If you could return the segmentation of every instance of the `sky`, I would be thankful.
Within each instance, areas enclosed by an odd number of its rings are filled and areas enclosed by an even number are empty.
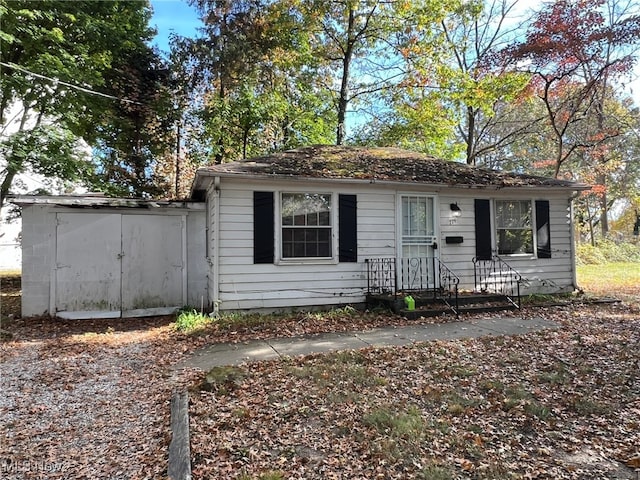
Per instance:
[[[200,22],[198,15],[194,8],[190,7],[186,1],[174,0],[151,0],[151,4],[153,9],[153,15],[150,22],[152,26],[157,29],[157,34],[154,42],[163,52],[169,52],[169,36],[173,33],[184,36],[191,36],[195,35]]]

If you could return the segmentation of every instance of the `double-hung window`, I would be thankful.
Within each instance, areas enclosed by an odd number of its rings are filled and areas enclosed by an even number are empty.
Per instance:
[[[283,259],[310,258],[333,258],[332,237],[332,195],[319,193],[281,193],[281,255]]]
[[[533,236],[532,207],[531,201],[523,200],[496,200],[495,204],[496,232],[498,255],[527,254],[533,254],[534,250]]]

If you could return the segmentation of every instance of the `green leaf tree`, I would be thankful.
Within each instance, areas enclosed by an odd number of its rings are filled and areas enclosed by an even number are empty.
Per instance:
[[[176,92],[176,100],[184,129],[184,142],[191,164],[206,163],[210,157],[217,163],[310,143],[327,143],[330,113],[322,94],[317,92],[317,60],[312,53],[304,19],[297,13],[295,1],[254,1],[238,2],[230,1],[198,1],[194,3],[205,20],[199,37],[194,39],[175,37],[173,43],[173,65],[175,78],[187,80]]]
[[[80,137],[93,147],[101,139],[105,145],[108,141],[103,128],[113,119],[123,92],[110,82],[107,74],[116,66],[123,69],[127,61],[139,61],[131,52],[142,52],[153,33],[148,27],[149,11],[146,1],[46,1],[0,0],[1,32],[0,113],[3,155],[0,159],[1,207],[17,176],[25,172],[40,172],[93,186],[98,178],[92,168],[93,163],[79,158],[76,148],[44,148],[41,141],[48,140],[59,146],[59,139],[64,138],[73,146]],[[21,154],[21,145],[42,145],[27,156]],[[55,154],[55,172],[47,168],[50,154]],[[141,194],[135,184],[131,190],[132,194]]]

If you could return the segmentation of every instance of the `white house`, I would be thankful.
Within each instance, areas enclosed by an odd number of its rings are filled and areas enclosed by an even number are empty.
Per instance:
[[[18,197],[13,200],[23,206],[23,315],[95,316],[144,315],[187,305],[221,310],[306,308],[365,302],[368,292],[388,290],[393,293],[441,287],[445,277],[463,290],[486,289],[488,281],[515,271],[523,293],[569,292],[576,288],[571,198],[588,186],[561,180],[486,170],[393,148],[312,146],[249,160],[206,167],[197,171],[190,202],[177,203],[83,197]]]

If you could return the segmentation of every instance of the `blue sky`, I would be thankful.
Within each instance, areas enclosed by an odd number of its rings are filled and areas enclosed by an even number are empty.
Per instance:
[[[190,7],[186,1],[178,0],[151,0],[151,5],[153,9],[153,14],[150,24],[157,29],[157,35],[154,42],[162,51],[169,52],[169,34],[174,33],[185,36],[194,36],[200,23],[198,16],[194,8]]]

